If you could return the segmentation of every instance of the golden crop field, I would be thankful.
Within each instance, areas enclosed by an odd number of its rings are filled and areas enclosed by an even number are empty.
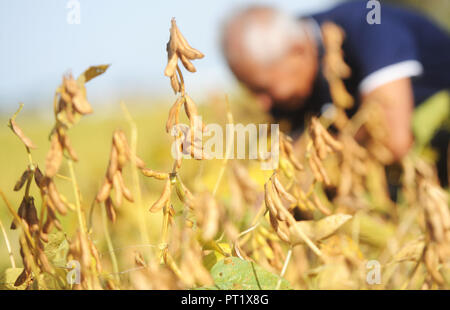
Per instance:
[[[0,289],[357,289],[450,289],[450,217],[448,191],[439,185],[432,152],[426,143],[416,148],[387,176],[385,167],[391,155],[378,139],[385,134],[375,104],[369,104],[350,119],[344,112],[354,102],[343,85],[339,69],[346,65],[339,53],[342,38],[331,23],[322,29],[325,36],[329,36],[327,78],[332,90],[335,112],[333,118],[311,117],[306,131],[294,142],[287,134],[279,133],[279,166],[273,169],[263,171],[260,164],[271,159],[260,157],[254,160],[208,159],[201,146],[194,143],[177,151],[186,154],[200,153],[200,159],[174,159],[171,152],[174,139],[183,138],[184,133],[178,131],[176,138],[170,135],[171,126],[183,123],[192,130],[202,131],[208,123],[226,125],[270,122],[270,118],[247,103],[253,99],[243,93],[231,96],[213,96],[201,105],[188,95],[190,86],[183,81],[184,71],[196,72],[193,61],[202,61],[203,54],[190,46],[172,19],[165,74],[175,93],[174,99],[152,103],[149,108],[123,101],[112,113],[105,114],[88,100],[85,83],[108,74],[108,65],[93,65],[78,77],[64,75],[60,86],[55,92],[55,101],[44,108],[52,121],[34,116],[25,105],[15,114],[1,120],[0,141],[0,229]],[[433,115],[448,113],[448,94],[442,93],[429,100],[434,107],[432,113],[425,109],[415,118],[432,122]],[[372,142],[362,147],[353,137],[363,124],[368,130]],[[397,187],[397,201],[390,199],[388,179]],[[193,121],[200,114],[204,124]],[[227,155],[234,154],[235,150],[226,148]]]

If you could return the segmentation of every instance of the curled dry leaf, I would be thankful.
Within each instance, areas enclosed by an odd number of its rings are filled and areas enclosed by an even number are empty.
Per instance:
[[[36,147],[29,137],[26,136],[22,130],[16,123],[14,119],[10,119],[9,121],[10,123],[10,127],[12,130],[19,138],[24,144],[27,148],[34,149],[36,149]]]

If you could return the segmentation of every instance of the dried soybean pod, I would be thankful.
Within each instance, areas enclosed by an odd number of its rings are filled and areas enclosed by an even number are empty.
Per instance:
[[[181,201],[187,205],[190,209],[193,209],[195,205],[194,202],[194,197],[193,195],[182,182],[178,179],[177,180],[175,184],[175,187],[177,195]]]
[[[321,202],[319,198],[315,192],[313,192],[313,200],[314,204],[320,212],[321,212],[325,215],[331,215],[331,211]]]
[[[156,179],[163,180],[165,180],[169,178],[169,174],[168,173],[158,172],[153,170],[149,168],[144,168],[140,170],[144,175],[148,177],[152,177]]]
[[[117,170],[113,178],[113,186],[115,193],[115,202],[118,207],[122,205],[123,197],[121,184],[120,180],[121,176],[121,172]]]
[[[296,170],[300,170],[299,171],[304,169],[295,156],[292,145],[291,144],[290,139],[286,138],[285,138],[286,140],[284,144],[283,142],[284,147],[289,159],[293,165]]]
[[[145,168],[146,164],[145,163],[139,156],[135,155],[135,161],[137,168],[141,169]]]
[[[269,213],[276,217],[278,213],[277,210],[274,205],[272,198],[270,195],[269,187],[270,185],[268,181],[264,186],[265,191],[264,199],[265,197],[265,204],[267,208],[269,211]]]
[[[180,92],[181,88],[180,83],[176,74],[175,74],[170,77],[171,85],[172,89],[173,89],[175,94],[179,92]]]
[[[179,107],[181,104],[183,100],[181,96],[180,98],[177,98],[177,99],[169,111],[169,115],[168,119],[166,123],[166,131],[168,134],[170,130],[173,126],[175,122],[175,125],[178,124],[177,118],[178,120]]]
[[[163,191],[161,195],[157,201],[151,206],[150,211],[151,212],[157,212],[163,208],[164,206],[169,200],[171,192],[171,184],[170,180],[167,180]]]
[[[110,181],[109,180],[105,178],[104,182],[98,193],[96,197],[96,199],[98,202],[102,202],[106,200],[110,193],[112,185]]]
[[[275,173],[272,179],[273,179],[273,183],[277,192],[285,199],[290,203],[292,204],[296,204],[297,203],[297,199],[286,190],[279,180],[276,174]]]
[[[112,182],[113,180],[113,178],[118,168],[118,153],[116,147],[113,145],[111,149],[110,156],[110,158],[107,172],[107,176],[108,180]]]
[[[26,216],[26,210],[27,202],[25,198],[25,196],[22,200],[17,213],[18,213],[19,218],[24,219]],[[14,218],[10,226],[10,229],[14,230],[17,229],[17,224],[18,224]]]
[[[317,156],[315,152],[312,152],[312,159],[316,165],[316,166],[319,171],[319,172],[323,179],[323,183],[326,185],[330,185],[330,181],[326,172],[322,164]]]
[[[180,53],[179,55],[183,65],[187,70],[193,73],[196,72],[196,68],[194,66],[190,61],[184,54]]]
[[[53,133],[53,134],[51,138],[51,146],[46,158],[46,176],[50,177],[51,178],[56,175],[56,174],[60,167],[63,155],[61,142],[60,141],[59,136],[57,133]]]
[[[186,113],[189,120],[190,120],[194,119],[192,118],[198,115],[198,113],[196,105],[192,99],[191,97],[186,94],[185,93],[185,97],[184,104]]]
[[[34,198],[29,196],[26,209],[26,214],[25,219],[29,226],[32,233],[37,232],[39,229],[39,221],[36,208],[34,202]]]
[[[181,33],[179,29],[176,25],[174,18],[172,21],[172,27],[174,27],[174,31],[176,36],[177,41],[179,45],[178,47],[182,53],[191,59],[199,59],[204,57],[204,55],[199,51],[194,48],[192,48],[184,37]]]
[[[328,131],[324,129],[323,137],[326,143],[335,151],[341,151],[343,150],[343,146],[341,142],[337,140],[333,137],[331,135]]]
[[[120,134],[120,130],[116,130],[114,134],[113,135],[113,141],[117,151],[118,157],[118,170],[122,170],[120,169],[126,164],[127,160],[127,155],[128,151],[126,146]]]
[[[33,172],[28,168],[28,169],[24,171],[20,178],[16,183],[14,187],[14,191],[19,191],[23,186],[28,179],[29,177]]]
[[[288,243],[290,242],[290,240],[287,234],[281,230],[281,228],[276,218],[276,216],[271,213],[269,213],[269,217],[271,226],[274,230],[280,239]]]
[[[54,183],[52,182],[50,182],[48,186],[49,199],[50,198],[51,199],[54,206],[58,211],[61,215],[65,215],[67,212],[67,208],[63,201],[61,199]]]
[[[28,279],[30,275],[30,273],[26,270],[24,269],[18,277],[14,283],[15,288],[16,287],[20,286],[25,283]]]
[[[277,210],[277,218],[281,221],[285,221],[286,219],[286,215],[280,210],[285,208],[279,196],[276,192],[274,187],[273,182],[270,182],[269,187],[268,185],[269,195],[273,202],[273,204]]]
[[[178,61],[178,56],[176,52],[169,51],[169,56],[170,54],[167,65],[164,72],[165,76],[170,77],[176,74],[176,70]]]
[[[91,106],[86,98],[86,89],[84,85],[85,84],[80,84],[77,92],[73,98],[72,101],[74,109],[79,113],[83,115],[90,114],[93,112],[92,106]]]
[[[89,241],[89,245],[90,251],[92,255],[95,260],[96,264],[96,269],[98,273],[100,273],[102,272],[102,268],[101,264],[100,257],[99,253],[93,242],[90,239]]]
[[[309,164],[314,176],[317,181],[321,183],[323,182],[323,178],[319,171],[318,167],[317,167],[315,162],[314,161],[312,157],[314,156],[310,155],[308,159]]]
[[[42,190],[44,189],[44,188],[48,183],[49,179],[46,179],[39,168],[40,167],[36,167],[34,173],[34,179],[37,186]]]
[[[62,138],[63,143],[64,147],[67,151],[69,155],[73,161],[78,161],[78,157],[75,151],[71,145],[70,141],[67,135],[63,135]]]
[[[125,198],[126,199],[130,202],[134,202],[134,200],[132,196],[131,192],[126,186],[124,182],[123,177],[121,173],[118,173],[118,177],[122,193]]]

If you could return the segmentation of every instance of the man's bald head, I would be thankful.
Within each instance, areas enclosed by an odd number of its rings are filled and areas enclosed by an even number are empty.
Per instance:
[[[293,44],[301,42],[305,39],[305,31],[301,21],[294,18],[278,10],[267,7],[251,7],[239,12],[230,18],[225,24],[223,36],[223,46],[225,55],[230,65],[239,65],[239,61],[245,61],[245,58],[250,58],[255,62],[262,65],[269,64],[283,57],[289,50]]]
[[[223,47],[225,56],[231,69],[238,79],[246,85],[258,98],[264,109],[268,109],[275,105],[291,109],[297,107],[311,93],[318,66],[317,47],[314,41],[306,30],[308,29],[303,22],[272,8],[264,7],[251,7],[232,16],[225,24],[223,36]]]

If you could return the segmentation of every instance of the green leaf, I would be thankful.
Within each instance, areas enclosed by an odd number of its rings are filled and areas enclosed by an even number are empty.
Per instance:
[[[443,91],[431,97],[414,110],[412,125],[416,144],[416,148],[420,149],[428,143],[439,128],[444,125],[446,121],[449,122],[450,118],[450,97],[449,92]]]
[[[56,267],[66,267],[66,259],[69,248],[69,244],[65,237],[64,233],[60,232],[55,233],[49,234],[48,238],[50,238],[48,242],[45,246],[44,251],[50,262]]]
[[[21,290],[25,289],[25,283],[20,286],[16,287],[14,284],[19,275],[23,272],[23,268],[8,268],[0,273],[0,290]]]
[[[102,74],[107,70],[110,65],[108,63],[107,65],[103,65],[93,66],[90,67],[86,70],[78,77],[78,81],[82,83],[86,83],[92,79]]]
[[[267,290],[276,289],[279,279],[281,282],[280,289],[290,289],[290,285],[288,281],[281,277],[265,270],[261,267],[252,262],[243,260],[236,257],[229,257],[219,261],[211,270],[211,274],[217,287],[218,288],[224,290],[261,290],[259,289]],[[213,289],[210,286],[209,289]]]

